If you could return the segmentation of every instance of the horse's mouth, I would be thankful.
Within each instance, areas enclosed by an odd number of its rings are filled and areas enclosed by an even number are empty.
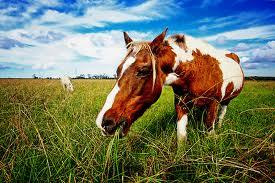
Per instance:
[[[123,137],[125,136],[128,129],[127,128],[128,125],[126,121],[124,120],[122,120],[119,124],[115,126],[111,129],[110,128],[107,132],[106,130],[102,130],[102,135],[107,136],[114,136],[117,130],[119,134],[119,137]]]

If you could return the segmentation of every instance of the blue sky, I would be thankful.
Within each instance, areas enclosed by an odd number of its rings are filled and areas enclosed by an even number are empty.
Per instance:
[[[170,0],[162,1],[156,0],[144,1],[138,0],[134,1],[98,0],[20,0],[0,0],[0,77],[31,77],[33,73],[43,77],[59,77],[63,75],[75,76],[81,74],[104,74],[113,75],[117,66],[125,54],[125,49],[122,31],[127,31],[131,37],[137,40],[151,40],[165,28],[169,28],[169,35],[176,33],[188,34],[205,40],[218,48],[229,50],[238,54],[246,76],[275,76],[275,0],[186,0],[180,1]]]

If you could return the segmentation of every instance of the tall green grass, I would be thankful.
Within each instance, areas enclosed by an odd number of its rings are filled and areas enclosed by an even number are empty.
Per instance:
[[[173,101],[173,93],[171,88],[165,87],[161,97],[132,127],[130,132],[125,138],[119,139],[117,135],[113,137],[103,137],[95,124],[95,119],[114,83],[112,80],[74,80],[75,92],[71,94],[64,94],[58,80],[31,80],[1,79],[0,87],[0,182],[138,182],[274,182],[274,168],[275,94],[275,82],[260,82],[252,81],[246,82],[242,94],[230,103],[222,128],[217,130],[215,136],[208,136],[202,121],[202,112],[193,111],[189,118],[187,143],[177,148],[176,129],[176,118]]]

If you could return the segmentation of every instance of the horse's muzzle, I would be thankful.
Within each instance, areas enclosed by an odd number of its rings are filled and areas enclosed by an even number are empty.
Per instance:
[[[105,136],[113,136],[118,128],[119,128],[119,137],[124,137],[126,134],[127,129],[128,125],[126,120],[124,119],[120,120],[120,122],[116,124],[113,120],[107,119],[103,119],[102,125],[103,131],[102,129],[102,134]]]

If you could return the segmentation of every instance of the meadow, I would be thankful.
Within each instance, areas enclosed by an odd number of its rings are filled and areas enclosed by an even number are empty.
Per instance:
[[[103,137],[95,124],[95,119],[115,81],[111,80],[72,80],[76,91],[71,94],[64,93],[58,80],[35,79],[0,79],[0,182],[275,182],[275,147],[274,143],[275,121],[275,81],[246,81],[243,92],[230,104],[221,129],[216,129],[216,135],[208,136],[202,123],[204,111],[193,110],[189,117],[188,131],[188,141],[183,145],[177,148],[176,129],[176,118],[173,101],[173,93],[171,88],[165,87],[160,99],[139,119],[135,122],[127,136],[121,139],[117,136],[111,137]]]

